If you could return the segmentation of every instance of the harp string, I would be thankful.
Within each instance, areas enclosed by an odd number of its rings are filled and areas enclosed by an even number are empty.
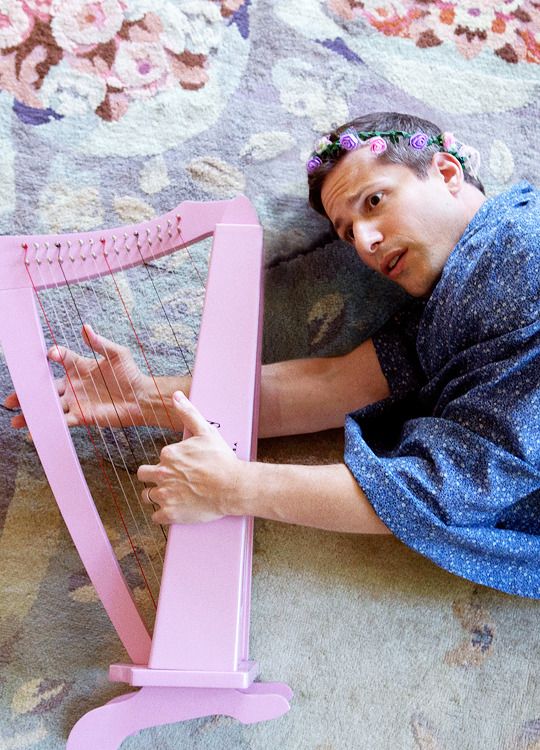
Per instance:
[[[133,320],[121,291],[119,287],[108,260],[107,254],[104,254],[104,258],[108,269],[125,312],[137,343],[152,379],[165,413],[174,433],[175,429],[174,424],[169,410],[166,405],[155,376],[148,360],[145,349],[134,325]]]
[[[96,424],[95,429],[97,429],[118,484],[122,493],[134,526],[138,535],[143,538],[136,517],[122,481],[118,473],[117,468],[106,439],[100,427]],[[147,514],[143,511],[139,492],[133,482],[132,474],[126,464],[123,452],[118,442],[115,432],[112,428],[108,416],[107,421],[117,451],[123,464],[123,468],[129,480],[132,489],[145,521],[149,525]],[[65,298],[58,284],[55,284],[55,289],[59,292],[58,296],[63,307],[65,317],[69,322],[74,342],[79,342],[80,338],[75,330],[72,317],[67,309]],[[80,320],[82,320],[79,308],[75,300],[71,286],[67,281],[63,268],[63,264],[60,260],[60,247],[57,260],[64,277],[69,296]],[[147,555],[154,579],[159,590],[159,577],[155,569],[151,555]],[[58,330],[64,330],[54,301],[52,307],[55,316]],[[95,393],[99,396],[99,391],[93,376],[90,372],[90,379]],[[98,362],[97,361],[101,378],[107,388],[106,382]],[[76,361],[74,365],[78,377],[80,378],[80,372]],[[133,449],[126,435],[124,436],[133,454]],[[117,414],[117,418],[121,424],[116,406],[113,401],[113,406]],[[84,392],[88,400],[88,389],[83,385]],[[69,345],[64,332],[64,338],[65,346]],[[157,547],[157,555],[161,560],[161,553]],[[150,533],[152,540],[154,535]]]
[[[90,430],[89,421],[84,413],[70,378],[66,376],[78,405],[87,432],[110,491],[117,513],[127,537],[134,556],[151,599],[155,608],[155,600],[136,548],[105,468],[102,454],[98,450]],[[104,258],[114,284],[117,295],[121,302],[135,338],[140,349],[165,411],[173,428],[173,424],[146,354],[144,347],[124,298],[107,259],[107,251],[105,247],[105,241],[101,240]],[[134,233],[139,254],[154,293],[158,300],[186,368],[191,376],[191,370],[184,352],[160,294],[150,271],[149,265],[142,254],[140,241],[138,233]],[[108,457],[123,495],[137,533],[142,536],[130,502],[116,469],[116,464],[112,457],[106,440],[100,428],[96,426]],[[130,483],[147,526],[152,529],[156,528],[149,523],[148,515],[141,506],[140,494],[134,486],[131,474],[125,462],[123,451],[118,443],[113,429],[107,417],[108,424],[125,471]],[[125,441],[135,461],[136,460],[132,444],[116,408],[115,400],[109,390],[96,354],[92,349],[93,356],[116,413],[117,420],[124,434]],[[57,242],[58,252],[58,260],[67,290],[80,322],[84,325],[82,316],[73,292],[62,267],[61,246]],[[197,264],[191,254],[178,226],[177,230],[181,241],[181,247],[185,252],[204,292],[204,283]],[[30,273],[29,265],[27,264],[28,274],[38,300],[53,342],[59,347],[53,330]],[[64,299],[60,294],[64,309],[65,317],[69,319],[75,342],[79,339],[74,330],[71,316],[68,313]],[[104,312],[102,300],[96,292],[94,283],[89,283],[89,288],[100,308]],[[91,309],[85,291],[85,284],[76,285],[81,291],[87,310]],[[144,424],[147,428],[156,454],[157,450],[152,436],[152,432],[145,419],[143,410],[140,409]],[[146,460],[150,462],[138,430],[134,430]],[[159,579],[154,567],[151,555],[147,554],[154,578],[159,588]],[[156,355],[153,338],[148,329],[146,321],[142,318],[149,342],[152,346]],[[149,254],[154,262],[156,259],[151,240],[148,236],[147,241]],[[91,246],[91,255],[97,269],[97,256]],[[57,311],[54,307],[55,316],[60,330],[62,330]],[[99,397],[99,391],[92,376],[91,380],[95,391]],[[162,564],[161,553],[156,543],[157,556]],[[126,248],[129,252],[128,235],[124,234]],[[113,236],[113,248],[119,254],[116,244],[116,237]],[[106,349],[104,357],[110,364],[109,354]],[[137,396],[130,382],[132,393],[138,404]],[[158,242],[162,241],[160,229],[158,225]],[[133,418],[128,408],[127,412],[135,428]],[[79,378],[81,376],[75,363],[75,370]],[[47,260],[51,263],[48,254],[48,243],[45,243],[47,248]],[[38,260],[38,268],[41,275],[41,266]],[[123,392],[116,381],[119,393]],[[80,240],[82,253],[84,242]],[[162,430],[162,438],[167,442]],[[110,370],[115,377],[114,368]],[[173,236],[169,228],[169,237]],[[156,425],[158,421],[154,411]],[[148,535],[153,538],[152,532]],[[60,286],[55,282],[55,287]],[[181,217],[177,217],[179,223]],[[163,528],[162,533],[166,537]]]
[[[105,467],[105,462],[98,448],[91,431],[89,422],[86,417],[81,405],[69,373],[65,365],[65,361],[45,307],[34,282],[30,268],[30,262],[26,262],[25,265],[33,291],[37,299],[52,340],[57,349],[66,374],[67,380],[71,388],[82,418],[83,423],[101,472],[105,480],[106,485],[113,500],[113,503],[119,517],[143,580],[153,605],[156,610],[158,608],[137,550],[130,533],[108,473]],[[41,263],[38,259],[38,265],[40,276],[42,276]],[[25,243],[23,247],[26,256],[28,247]],[[104,441],[105,446],[108,453],[108,447]],[[101,436],[103,441],[102,432],[99,430]]]
[[[146,271],[149,280],[158,299],[168,325],[172,333],[175,343],[176,343],[181,355],[186,369],[187,369],[189,376],[193,376],[185,355],[183,348],[178,340],[176,333],[162,300],[156,287],[149,269],[149,265],[139,250],[142,260],[142,264]]]
[[[147,422],[142,406],[130,380],[129,385],[132,395],[139,408],[143,423],[152,444],[155,457],[159,456],[159,451],[154,441],[151,427]],[[105,312],[101,298],[96,292],[93,278],[89,286],[92,291],[97,304],[101,309],[102,313],[106,313]],[[159,423],[153,404],[151,402],[151,409],[154,416],[154,424],[160,430],[162,439],[165,444],[168,443],[165,434]],[[109,364],[119,393],[123,393],[117,378],[115,369],[110,361],[107,349],[104,356]],[[135,464],[138,463],[126,430],[122,424],[117,411],[117,417],[124,433],[125,438],[133,457]],[[134,430],[145,458],[145,463],[150,463],[151,459],[148,455],[141,439],[139,431],[136,429]],[[116,409],[115,400],[108,388],[104,378],[103,379],[111,402]],[[127,412],[130,417],[132,427],[138,428],[128,407]],[[148,341],[153,341],[146,325],[145,325]],[[97,270],[96,254],[92,253],[94,264]],[[161,525],[161,531],[165,539],[168,538],[164,529]],[[95,352],[92,352],[97,364],[99,365]],[[79,318],[82,324],[82,319],[78,310]],[[153,347],[154,355],[156,355],[155,347]],[[124,404],[128,403],[124,396]],[[89,311],[92,308],[87,305]]]
[[[134,497],[147,530],[148,536],[154,543],[155,552],[162,566],[163,562],[160,548],[156,541],[153,527],[143,506],[139,492],[133,481],[133,471],[127,466],[122,448],[118,442],[115,431],[107,416],[107,425],[121,460],[122,466],[129,480]],[[127,446],[133,459],[134,465],[138,463],[132,443],[127,430],[128,425],[123,424],[118,411],[117,404],[111,393],[102,369],[102,361],[108,361],[120,392],[118,381],[106,350],[103,360],[99,360],[96,353],[91,349],[92,355],[113,407]],[[84,325],[80,308],[75,298],[73,287],[68,281],[64,272],[63,265],[60,261],[60,250],[58,260],[69,296],[81,325]],[[124,498],[137,532],[143,540],[143,537],[137,521],[137,516],[133,510],[129,497],[124,491]],[[69,321],[74,341],[80,340],[73,326],[72,317],[68,315],[65,303],[62,298],[65,314]],[[151,461],[137,428],[135,434],[147,462]],[[84,301],[87,312],[92,308],[88,300],[82,283],[78,288]],[[147,554],[153,575],[159,590],[159,577],[154,567],[151,554]],[[97,304],[103,309],[100,297],[96,292],[95,287],[92,283],[90,287]],[[90,373],[93,388],[101,403],[103,402],[93,377]],[[104,445],[108,447],[99,425],[96,425]],[[127,410],[132,426],[136,427],[132,414]],[[114,467],[116,465],[109,451],[108,457]],[[123,486],[115,469],[117,478],[122,488]],[[161,526],[162,535],[167,538]],[[157,448],[152,440],[154,448],[157,453]],[[148,425],[144,421],[144,426],[148,429]],[[135,398],[136,394],[132,388]]]

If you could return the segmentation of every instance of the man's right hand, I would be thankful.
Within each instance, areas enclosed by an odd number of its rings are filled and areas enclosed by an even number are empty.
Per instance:
[[[64,366],[65,376],[56,379],[55,383],[66,418],[67,425],[71,427],[86,424],[94,424],[104,427],[125,427],[157,423],[158,417],[152,414],[149,404],[153,401],[156,388],[152,378],[141,373],[128,348],[115,343],[94,332],[86,323],[82,330],[82,339],[98,356],[84,357],[62,346],[53,346],[48,353],[48,359]],[[10,409],[21,408],[16,393],[10,393],[5,400],[3,405]],[[11,423],[14,428],[22,428],[26,426],[24,415],[20,414],[12,418]]]

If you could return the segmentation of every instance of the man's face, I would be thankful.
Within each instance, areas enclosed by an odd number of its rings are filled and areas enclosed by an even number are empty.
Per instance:
[[[321,193],[322,203],[339,236],[354,246],[360,258],[367,266],[389,278],[413,296],[420,297],[429,295],[440,277],[445,263],[464,231],[472,216],[459,195],[463,182],[461,171],[456,160],[448,154],[436,153],[426,179],[420,179],[409,167],[385,163],[365,147],[351,152],[341,159],[325,178]]]

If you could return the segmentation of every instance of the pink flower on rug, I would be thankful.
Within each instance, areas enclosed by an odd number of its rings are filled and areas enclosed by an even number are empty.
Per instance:
[[[0,49],[7,49],[18,45],[24,42],[30,34],[34,25],[34,21],[31,15],[24,8],[21,0],[7,0],[0,5]]]
[[[347,21],[361,18],[384,35],[412,39],[419,48],[435,47],[447,42],[454,44],[461,55],[469,59],[478,55],[486,48],[508,63],[527,62],[540,64],[540,5],[537,0],[430,0],[402,0],[398,3],[375,0],[326,0],[329,11]]]
[[[43,21],[49,20],[51,15],[51,7],[53,0],[23,0],[23,6],[26,11]]]
[[[119,0],[96,0],[92,3],[85,0],[72,0],[68,3],[55,0],[52,6],[52,20],[51,27],[56,40],[62,49],[75,54],[85,52],[97,45],[110,41],[120,29],[124,19],[123,8]]]
[[[225,17],[237,11],[248,0],[221,0],[221,11],[217,0],[184,0],[178,3],[167,0],[151,3],[147,0],[0,0],[0,73],[1,89],[10,92],[20,104],[35,109],[49,109],[65,116],[85,115],[92,110],[107,122],[122,117],[134,99],[152,97],[164,89],[179,86],[187,90],[201,89],[208,80],[208,58],[220,45]],[[42,121],[38,115],[25,113],[34,122]]]
[[[118,46],[113,68],[107,82],[111,87],[122,89],[132,98],[144,98],[154,95],[157,91],[165,88],[173,83],[170,66],[164,50],[159,44],[152,43],[126,42],[121,41]]]

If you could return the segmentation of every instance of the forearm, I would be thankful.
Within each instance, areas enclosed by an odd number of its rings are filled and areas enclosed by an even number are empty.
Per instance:
[[[308,433],[343,426],[346,414],[389,396],[389,387],[380,367],[372,341],[368,340],[347,355],[334,357],[291,360],[263,366],[262,371],[259,438]]]
[[[383,398],[389,394],[388,384],[382,372],[372,343],[369,339],[347,355],[334,357],[291,360],[262,366],[259,428],[258,433],[260,438],[308,433],[343,426],[346,414]],[[175,429],[182,429],[177,416],[170,408],[171,398],[175,390],[180,390],[189,396],[191,376],[163,376],[156,378],[156,384],[148,377],[148,395],[143,409],[144,417],[148,423],[169,427],[173,424]]]
[[[288,523],[340,532],[375,534],[386,534],[391,533],[376,514],[364,493],[345,464],[312,466],[251,462],[243,465],[238,484],[238,490],[233,510],[235,515],[250,515]]]

